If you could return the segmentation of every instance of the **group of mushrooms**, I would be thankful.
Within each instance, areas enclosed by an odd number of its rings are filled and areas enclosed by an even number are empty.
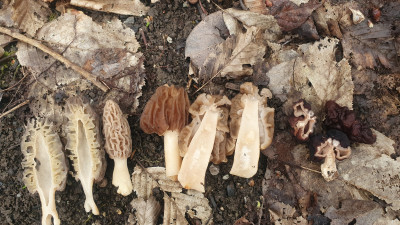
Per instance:
[[[240,93],[230,100],[225,96],[217,95],[200,94],[191,106],[187,94],[183,88],[177,88],[173,86],[162,86],[158,88],[145,107],[140,120],[140,126],[145,133],[156,133],[164,138],[166,176],[175,181],[179,181],[184,188],[204,192],[205,176],[209,160],[216,164],[227,161],[227,157],[235,152],[233,165],[230,174],[246,178],[250,178],[257,172],[260,150],[267,148],[272,142],[274,127],[274,109],[267,106],[267,99],[273,97],[269,89],[262,89],[260,94],[257,87],[249,82],[240,85]],[[193,119],[188,125],[189,113]]]
[[[259,96],[258,88],[251,83],[244,83],[240,89],[240,93],[231,101],[224,96],[201,94],[191,106],[185,89],[167,85],[159,87],[146,105],[140,121],[141,128],[147,133],[156,133],[164,136],[164,142],[166,174],[171,180],[179,180],[183,187],[204,192],[204,180],[207,167],[210,160],[215,163],[226,162],[226,156],[235,153],[235,158],[231,174],[248,178],[254,175],[257,171],[260,149],[264,149],[271,144],[274,130],[274,109],[267,107],[267,98],[271,98],[271,92],[264,88]],[[30,193],[38,193],[42,204],[42,224],[60,224],[55,202],[55,191],[61,191],[65,189],[69,165],[65,153],[72,163],[74,177],[81,182],[86,197],[84,205],[85,211],[98,215],[99,211],[93,199],[93,183],[102,181],[107,167],[98,117],[90,105],[78,97],[72,97],[67,100],[65,116],[67,122],[64,127],[66,143],[64,152],[57,126],[47,118],[34,118],[28,122],[21,143],[21,149],[24,156],[22,163],[24,169],[23,180]],[[105,105],[103,112],[103,123],[104,147],[110,158],[114,160],[114,167],[112,184],[118,188],[117,192],[125,196],[129,195],[133,191],[133,187],[127,165],[127,158],[131,155],[132,149],[131,131],[127,120],[116,102],[108,100]],[[188,124],[189,112],[192,116],[192,122]]]
[[[308,143],[312,159],[323,160],[321,167],[321,171],[322,175],[327,182],[331,181],[338,177],[338,173],[336,165],[336,160],[342,160],[350,157],[351,153],[350,143],[351,141],[369,144],[373,144],[376,140],[376,137],[370,128],[360,123],[356,118],[355,112],[339,105],[333,101],[327,101],[325,105],[325,119],[323,124],[326,129],[326,134],[313,134],[317,119],[312,110],[311,105],[302,99],[293,104],[293,114],[289,118],[289,122],[292,128],[293,134],[299,141]]]
[[[179,181],[184,188],[204,192],[206,170],[210,161],[216,164],[227,161],[227,156],[234,154],[234,161],[230,173],[245,178],[250,178],[257,172],[260,150],[266,149],[272,142],[274,130],[274,109],[267,106],[267,99],[273,96],[267,88],[260,90],[249,81],[240,85],[240,92],[231,101],[225,96],[201,93],[191,105],[185,89],[166,85],[159,87],[147,103],[140,119],[140,126],[145,133],[156,133],[164,138],[166,176],[175,181]],[[60,224],[55,204],[55,191],[64,191],[69,167],[63,149],[63,145],[57,132],[57,128],[49,119],[35,118],[28,122],[21,143],[21,149],[24,155],[22,165],[24,169],[23,181],[30,192],[39,194],[42,205],[42,224]],[[321,166],[322,174],[327,181],[333,180],[337,175],[335,159],[341,160],[349,157],[351,152],[349,138],[354,141],[368,143],[375,143],[375,137],[370,129],[363,126],[356,120],[354,112],[331,101],[326,102],[326,118],[324,123],[329,129],[326,134],[313,135],[316,118],[309,104],[302,99],[294,104],[293,113],[289,121],[295,137],[301,141],[308,141],[313,155],[317,158],[324,158],[325,162]],[[66,141],[65,152],[72,163],[74,177],[81,182],[86,197],[84,205],[85,211],[98,215],[99,211],[94,201],[92,191],[93,183],[102,181],[106,170],[106,162],[98,117],[93,109],[79,97],[72,97],[67,100],[65,116],[67,122],[64,128]],[[131,131],[127,120],[116,102],[108,99],[103,110],[103,123],[104,147],[110,158],[114,160],[112,184],[118,188],[117,192],[125,196],[129,195],[133,189],[127,165],[127,158],[131,155],[132,149]],[[189,113],[192,117],[189,124]]]
[[[55,191],[61,191],[65,189],[69,167],[63,150],[63,146],[55,125],[47,119],[37,118],[29,121],[21,142],[21,147],[24,157],[22,164],[24,169],[23,180],[27,188],[32,194],[38,192],[42,205],[42,224],[55,225],[60,224],[55,202]],[[86,197],[84,207],[86,212],[92,211],[93,214],[98,215],[99,211],[93,199],[92,187],[94,182],[99,182],[103,180],[107,165],[103,148],[98,117],[89,104],[83,102],[81,98],[73,97],[67,100],[65,117],[68,121],[64,128],[66,136],[66,144],[65,149],[74,169],[73,176],[81,183]],[[127,120],[118,105],[113,100],[108,100],[105,105],[103,115],[103,130],[105,142],[104,148],[115,163],[112,184],[118,187],[118,194],[129,195],[132,191],[132,185],[127,165],[127,159],[130,155],[132,150],[132,144],[130,128]]]

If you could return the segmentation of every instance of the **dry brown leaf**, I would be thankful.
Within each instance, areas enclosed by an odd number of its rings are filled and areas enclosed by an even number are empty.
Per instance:
[[[339,63],[335,61],[335,53],[338,41],[337,39],[326,38],[320,41],[310,44],[304,44],[299,46],[299,51],[303,58],[296,60],[294,67],[294,75],[293,73],[295,89],[302,94],[298,98],[303,98],[311,104],[313,105],[313,108],[321,109],[327,100],[333,100],[342,106],[346,106],[352,110],[353,104],[353,96],[354,86],[351,75],[351,68],[346,59],[342,59]]]
[[[249,27],[245,33],[238,33],[237,36],[230,36],[224,42],[217,46],[216,51],[209,54],[203,65],[199,69],[199,78],[208,80],[213,76],[218,74],[219,76],[231,78],[235,78],[252,75],[253,71],[252,67],[258,60],[262,60],[266,50],[266,46],[263,42],[262,33],[257,27]]]
[[[96,76],[108,85],[111,89],[106,96],[102,96],[99,101],[96,101],[98,108],[104,105],[105,100],[112,98],[118,101],[123,111],[132,113],[138,105],[138,98],[141,94],[141,88],[144,84],[144,77],[143,54],[137,52],[139,45],[135,38],[135,33],[128,28],[124,28],[121,22],[115,18],[108,23],[100,25],[92,21],[90,17],[78,12],[74,12],[62,15],[55,20],[46,24],[38,31],[36,38],[42,40],[54,50]],[[52,109],[52,105],[58,104],[56,95],[69,96],[93,88],[92,84],[75,72],[41,51],[24,43],[19,43],[17,55],[19,62],[24,66],[28,68],[37,84],[31,86],[29,96],[37,99],[30,105],[35,114],[46,114],[45,108]],[[57,108],[54,113],[62,113]],[[42,98],[45,93],[48,99]],[[53,122],[60,122],[58,119]],[[61,116],[53,116],[59,118]]]
[[[184,224],[188,224],[185,218],[186,213],[192,218],[196,218],[201,220],[202,224],[212,224],[212,210],[208,202],[207,198],[205,198],[203,194],[197,191],[193,190],[188,190],[186,194],[180,193],[172,192],[170,197],[166,194],[164,194],[164,219],[163,223],[173,225]]]
[[[2,1],[2,6],[0,10],[0,25],[3,26],[7,27],[11,27],[14,25],[14,21],[12,19],[13,14],[13,10],[12,3],[13,5],[13,0],[6,0]]]
[[[382,200],[389,204],[389,208],[396,210],[400,210],[400,186],[398,185],[400,182],[400,159],[394,160],[389,156],[395,153],[394,146],[393,148],[394,141],[379,132],[374,130],[377,137],[377,141],[373,145],[361,144],[352,147],[352,154],[351,158],[343,161],[338,167],[338,171],[344,181],[360,189],[367,191]]]
[[[71,0],[70,3],[72,5],[89,9],[99,11],[114,13],[118,14],[127,15],[142,16],[146,14],[150,7],[146,7],[140,0]]]
[[[162,190],[168,192],[182,192],[182,187],[179,182],[175,182],[166,177],[165,172],[165,167],[152,167],[146,168],[145,172],[140,166],[136,166],[132,175],[133,190],[135,191],[138,198],[142,198],[146,200],[152,195],[153,188],[158,187]]]
[[[19,29],[25,32],[31,36],[35,36],[37,30],[41,28],[47,21],[52,11],[49,9],[47,4],[41,1],[37,0],[13,0],[13,14],[12,19]]]
[[[197,67],[201,66],[204,62],[209,54],[213,51],[216,46],[224,41],[225,37],[229,36],[229,31],[228,31],[224,22],[222,12],[218,11],[209,15],[196,26],[191,32],[188,37],[186,41],[185,52],[185,57],[190,57],[192,64]]]
[[[152,225],[157,224],[158,217],[161,210],[161,207],[158,201],[152,196],[150,196],[147,201],[142,198],[139,198],[133,199],[131,203],[132,208],[137,211],[135,211],[136,221],[138,225]],[[134,224],[132,221],[128,224]]]
[[[274,0],[270,2],[272,2],[272,6],[270,9],[270,14],[274,16],[281,27],[283,31],[290,31],[295,29],[301,26],[311,15],[314,10],[321,6],[321,3],[318,1],[312,0],[304,4],[297,5],[293,2],[289,0]]]
[[[267,14],[268,12],[266,2],[265,0],[243,0],[244,5],[252,12],[254,12],[262,14]]]

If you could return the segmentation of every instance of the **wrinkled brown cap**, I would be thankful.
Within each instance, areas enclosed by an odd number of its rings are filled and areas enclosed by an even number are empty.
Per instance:
[[[147,103],[141,116],[140,122],[140,126],[145,133],[156,133],[161,136],[168,130],[180,130],[187,124],[188,120],[188,112],[190,103],[186,92],[183,87],[177,88],[173,86],[170,87],[166,85],[157,88],[156,92],[150,99]]]

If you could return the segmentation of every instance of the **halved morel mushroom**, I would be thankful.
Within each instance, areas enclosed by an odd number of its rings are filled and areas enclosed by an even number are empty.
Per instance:
[[[326,137],[322,135],[318,135],[314,136],[310,139],[310,144],[309,144],[312,156],[316,158],[325,161],[321,165],[321,171],[322,175],[327,182],[331,181],[337,178],[338,174],[336,164],[336,159],[341,160],[349,158],[351,154],[351,150],[349,144],[350,142],[345,134],[341,134],[333,131],[327,133],[332,136]]]
[[[314,126],[316,122],[316,116],[314,116],[314,112],[311,109],[311,105],[304,100],[302,99],[298,101],[293,105],[293,114],[289,119],[290,126],[293,128],[293,135],[300,141],[307,141],[314,130]]]
[[[117,192],[122,195],[126,196],[130,194],[133,189],[127,164],[127,158],[131,155],[132,149],[132,145],[131,132],[129,124],[126,118],[123,114],[120,108],[117,103],[111,100],[107,100],[105,105],[103,113],[103,131],[105,138],[105,147],[106,151],[111,159],[113,159],[115,163],[113,173],[112,184],[118,188]]]
[[[233,98],[230,114],[231,118],[230,127],[231,135],[235,140],[237,138],[235,150],[234,162],[230,173],[241,177],[250,178],[257,172],[260,150],[266,149],[272,142],[274,127],[274,109],[267,106],[267,98],[271,98],[272,96],[271,92],[267,89],[263,89],[260,97],[258,88],[248,81],[240,86],[240,93]]]
[[[155,93],[146,104],[140,119],[140,127],[147,134],[156,133],[160,136],[164,136],[164,143],[165,161],[166,175],[172,180],[177,181],[177,177],[182,161],[178,144],[178,139],[181,129],[187,124],[189,115],[188,110],[190,103],[186,92],[183,87],[177,88],[173,86],[164,85],[157,88]]]
[[[104,177],[106,168],[105,153],[101,146],[99,126],[99,120],[90,105],[83,103],[82,98],[74,97],[67,100],[67,107],[66,116],[68,120],[66,127],[67,139],[67,143],[66,148],[69,153],[69,157],[72,162],[73,167],[75,171],[73,175],[75,179],[81,181],[82,186],[86,197],[84,205],[86,212],[92,211],[93,215],[98,215],[99,211],[94,201],[92,190],[94,182],[100,182]]]
[[[56,210],[55,197],[55,191],[62,191],[65,187],[67,178],[68,168],[64,154],[62,150],[63,147],[59,137],[55,130],[54,125],[47,120],[43,119],[32,120],[27,125],[21,143],[21,148],[24,158],[22,162],[22,166],[24,170],[23,175],[23,180],[29,192],[33,194],[37,192],[39,194],[42,206],[42,224],[50,225],[54,223],[54,225],[61,224]]]
[[[189,111],[195,117],[194,120],[198,127],[197,130],[192,137],[183,160],[181,168],[178,175],[178,179],[183,187],[187,189],[194,189],[201,192],[204,192],[205,175],[212,151],[213,150],[217,132],[218,121],[223,111],[220,106],[228,105],[232,104],[226,96],[218,97],[201,93],[197,98],[194,103],[190,106]],[[201,121],[199,125],[197,121]]]
[[[227,162],[227,156],[232,155],[234,150],[234,143],[232,138],[230,137],[228,124],[229,112],[229,105],[221,105],[218,107],[220,111],[217,124],[217,129],[213,148],[210,159],[214,164],[218,164],[222,162]],[[181,152],[181,156],[184,157],[188,149],[190,143],[198,129],[203,118],[204,114],[200,115],[200,109],[197,105],[193,104],[189,110],[193,118],[191,123],[182,129],[179,138],[179,147]],[[217,95],[211,96],[214,97],[216,102],[217,102],[223,98],[223,96]]]

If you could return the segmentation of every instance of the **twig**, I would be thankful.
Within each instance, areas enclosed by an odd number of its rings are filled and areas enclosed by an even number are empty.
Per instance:
[[[201,16],[202,20],[208,15],[208,13],[203,6],[201,2],[201,0],[199,0],[197,6]]]
[[[4,113],[0,115],[0,119],[14,111],[27,104],[31,101],[29,100],[27,100],[19,104],[13,108]]]
[[[57,60],[61,62],[68,68],[70,68],[82,75],[82,76],[90,81],[99,88],[103,91],[106,92],[110,89],[107,87],[92,74],[88,72],[76,64],[70,61],[61,55],[57,53],[48,47],[33,39],[27,37],[19,33],[11,31],[12,30],[2,27],[0,27],[0,33],[3,33],[19,40],[35,47],[50,55],[56,59]]]
[[[142,28],[140,28],[139,30],[139,34],[140,33],[143,40],[144,44],[146,48],[146,50],[148,46],[146,38],[144,32]]]
[[[15,56],[16,54],[16,52],[13,52],[13,53],[5,57],[0,59],[0,63],[1,63]]]
[[[5,92],[12,89],[13,88],[23,81],[28,75],[28,73],[25,75],[23,75],[25,76],[16,83],[10,87],[7,88],[3,90],[0,90],[0,94],[1,92]]]

